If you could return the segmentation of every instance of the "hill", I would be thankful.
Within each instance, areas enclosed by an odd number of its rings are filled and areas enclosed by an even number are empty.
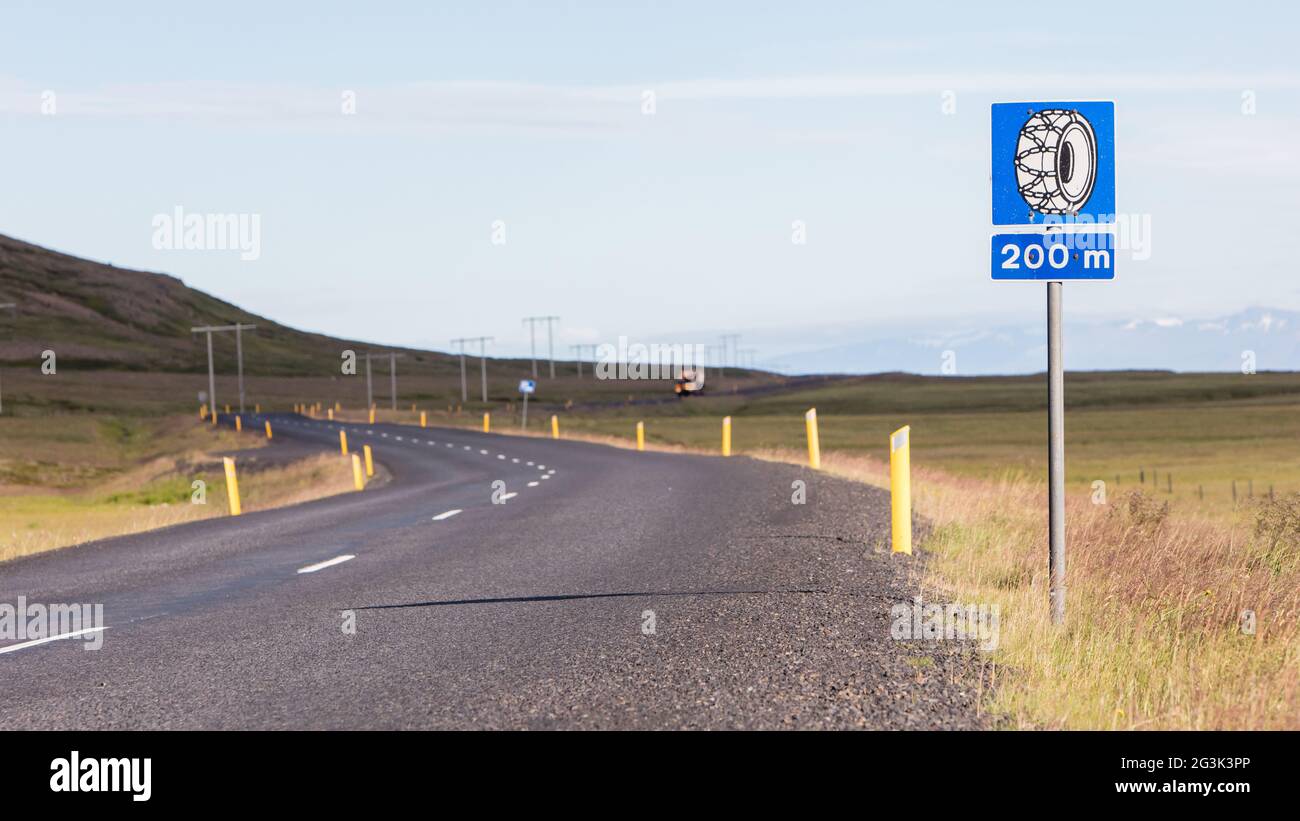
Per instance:
[[[60,366],[93,369],[187,372],[206,370],[206,344],[202,335],[191,334],[191,326],[240,322],[257,324],[257,330],[243,336],[245,368],[250,375],[276,376],[329,373],[338,367],[340,351],[347,348],[362,351],[376,346],[292,329],[186,285],[180,278],[164,274],[133,270],[86,260],[0,235],[0,303],[17,302],[18,310],[0,319],[0,363],[30,363],[46,348],[57,350]],[[412,362],[432,364],[437,371],[459,371],[455,358],[446,354],[397,348]],[[234,339],[220,338],[213,340],[218,369],[225,371],[234,366]]]

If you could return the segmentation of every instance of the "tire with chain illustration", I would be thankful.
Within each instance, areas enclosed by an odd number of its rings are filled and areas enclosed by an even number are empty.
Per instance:
[[[1097,165],[1097,147],[1095,133],[1089,121],[1076,111],[1061,109],[1047,109],[1031,113],[1019,132],[1015,161],[1018,190],[1031,209],[1040,214],[1075,215],[1091,196],[1096,181]]]

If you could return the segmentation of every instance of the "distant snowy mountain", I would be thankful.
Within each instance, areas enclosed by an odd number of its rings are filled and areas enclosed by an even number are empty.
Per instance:
[[[1239,371],[1247,354],[1252,354],[1257,370],[1300,370],[1300,313],[1280,309],[1251,308],[1232,315],[1200,319],[1160,316],[1111,321],[1068,321],[1064,327],[1066,367],[1073,370],[1160,369],[1183,371]],[[1014,324],[968,322],[959,327],[946,320],[944,328],[921,332],[836,328],[834,343],[809,347],[781,355],[759,358],[759,366],[785,373],[868,373],[902,371],[924,374],[943,374],[945,362],[951,362],[958,375],[1035,373],[1046,369],[1045,322]],[[785,332],[767,342],[757,330],[746,335],[746,341],[762,350],[788,350],[793,334]],[[826,328],[816,332],[827,337]]]

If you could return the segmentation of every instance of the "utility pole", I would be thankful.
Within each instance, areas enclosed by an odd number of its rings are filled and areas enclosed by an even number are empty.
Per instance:
[[[591,361],[593,378],[597,376],[596,361],[598,344],[586,343],[577,345],[580,364],[583,351],[589,348],[591,352]],[[581,370],[578,374],[581,375]]]
[[[238,390],[239,400],[239,412],[243,415],[245,408],[245,395],[243,374],[242,351],[242,324],[236,323],[235,328],[237,355]]]
[[[368,352],[365,356],[366,368],[367,400],[366,407],[368,413],[373,406],[373,392],[371,362],[371,356]]]
[[[481,390],[482,400],[485,404],[488,400],[486,366],[486,357],[485,352],[487,343],[494,340],[490,337],[481,337],[478,339],[480,346],[481,382]]]
[[[0,303],[0,310],[7,310],[11,311],[16,320],[16,303]],[[0,386],[0,414],[4,413],[3,412],[2,386]]]
[[[373,395],[371,360],[375,358],[388,357],[390,365],[390,392],[392,409],[396,411],[396,399],[397,395],[395,363],[396,359],[404,358],[404,354],[399,354],[392,352],[385,354],[378,354],[371,352],[365,353],[367,384],[367,410],[374,406]]]
[[[390,352],[389,356],[390,362],[390,381],[391,407],[394,412],[397,408],[396,365],[397,354]]]
[[[582,358],[582,352],[583,346],[580,344],[571,344],[570,348],[575,351],[575,358],[577,366],[577,375],[580,379],[582,376],[582,367],[583,363]]]
[[[472,342],[476,342],[480,345],[481,390],[482,400],[485,404],[488,400],[486,366],[486,343],[494,341],[493,337],[485,337],[467,338],[455,341],[462,343],[462,363],[463,361],[463,343]]]
[[[472,340],[466,338],[451,339],[452,344],[458,345],[459,351],[462,397],[462,404],[467,402],[467,387],[466,372],[465,349],[464,344]]]
[[[523,319],[523,323],[528,324],[530,328],[531,373],[534,380],[538,377],[536,355],[535,324],[539,317],[527,317]]]
[[[559,320],[559,316],[535,316],[524,318],[523,322],[530,325],[530,337],[532,360],[532,375],[534,379],[538,378],[536,352],[535,327],[537,322],[546,322],[548,337],[548,357],[550,361],[550,378],[555,379],[555,373],[553,343],[553,323]]]
[[[255,329],[257,325],[237,323],[233,325],[219,326],[206,326],[192,327],[191,333],[206,333],[209,380],[209,397],[210,409],[215,418],[216,412],[214,364],[212,342],[212,333],[217,332],[236,332],[240,403],[240,413],[244,412],[244,399],[242,353],[242,330],[250,330]]]
[[[723,351],[723,364],[725,365],[729,362],[734,365],[736,364],[734,353],[736,349],[736,344],[741,335],[733,333],[721,335]],[[731,355],[728,354],[728,342],[730,339],[730,347]]]

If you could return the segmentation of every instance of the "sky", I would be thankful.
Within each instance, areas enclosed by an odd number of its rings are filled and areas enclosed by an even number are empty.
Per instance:
[[[741,331],[762,360],[785,352],[755,341],[833,326],[927,326],[1042,316],[1042,285],[989,279],[991,102],[1115,100],[1117,211],[1150,225],[1149,254],[1118,256],[1115,282],[1070,284],[1065,308],[1074,317],[1211,317],[1257,305],[1299,310],[1300,60],[1294,43],[1300,10],[1288,3],[1081,4],[969,3],[264,3],[22,3],[0,2],[0,233],[84,257],[178,275],[188,284],[295,327],[381,343],[446,349],[454,337],[490,335],[498,355],[527,352],[526,315],[558,314],[557,351],[625,336],[645,341],[714,343],[719,332]],[[258,218],[258,254],[159,247],[155,220],[180,208],[191,214],[238,214]]]

